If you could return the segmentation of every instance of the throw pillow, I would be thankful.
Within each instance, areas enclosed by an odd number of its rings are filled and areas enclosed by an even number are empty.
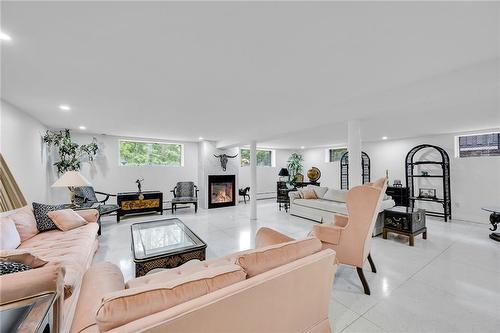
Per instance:
[[[0,249],[5,250],[12,250],[17,248],[21,243],[21,239],[19,233],[16,228],[16,226],[13,220],[7,217],[0,217]]]
[[[48,216],[57,227],[59,229],[63,231],[67,231],[87,224],[87,221],[81,216],[71,209],[61,209],[63,210],[49,211],[47,214]]]
[[[26,206],[21,208],[10,213],[7,217],[14,221],[17,230],[20,236],[21,242],[23,242],[33,237],[39,233],[36,222],[35,217],[32,210],[29,206]]]
[[[57,227],[52,220],[48,217],[47,212],[54,211],[63,209],[66,207],[63,205],[49,205],[37,203],[33,202],[33,210],[37,226],[37,228],[40,232],[45,231],[57,229]]]
[[[21,263],[29,266],[33,268],[37,268],[45,265],[48,261],[43,260],[38,257],[33,255],[25,250],[8,250],[6,251],[0,251],[0,260],[4,261],[15,262]]]
[[[307,190],[303,190],[302,193],[304,199],[317,199],[317,196],[314,190],[312,189],[305,189]]]
[[[30,266],[22,263],[6,261],[0,261],[0,275],[4,275],[29,270],[32,268]]]

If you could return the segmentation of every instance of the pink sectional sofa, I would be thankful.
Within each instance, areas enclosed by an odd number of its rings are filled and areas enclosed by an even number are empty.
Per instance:
[[[69,331],[73,318],[80,291],[83,276],[90,266],[98,245],[97,238],[98,226],[97,222],[99,215],[97,210],[93,209],[77,211],[89,224],[67,231],[54,230],[38,233],[36,229],[36,223],[30,207],[24,207],[18,210],[2,213],[0,217],[14,220],[21,236],[21,244],[14,250],[1,250],[1,256],[19,252],[28,252],[48,262],[45,266],[27,271],[0,276],[0,305],[22,299],[44,291],[44,287],[48,289],[53,287],[53,281],[61,280],[63,284],[61,288],[62,293],[58,309],[59,323],[59,331],[64,332]]]
[[[317,238],[294,240],[273,230],[262,228],[256,233],[257,249],[240,252],[224,257],[200,262],[192,261],[182,266],[130,280],[126,284],[118,267],[110,263],[100,263],[92,266],[85,275],[71,332],[201,332],[331,332],[328,312],[334,275],[336,270],[335,251],[328,249],[323,251],[321,243]]]

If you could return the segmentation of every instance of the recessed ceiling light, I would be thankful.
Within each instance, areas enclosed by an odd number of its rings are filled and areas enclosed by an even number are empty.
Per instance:
[[[0,40],[5,41],[10,41],[13,39],[10,36],[5,33],[0,31]]]
[[[382,140],[386,140],[389,138],[386,136],[384,136],[383,135]]]
[[[303,149],[306,147],[302,146],[299,148]]]
[[[70,111],[71,109],[72,108],[68,105],[61,104],[63,105],[59,105],[59,109],[65,111]]]
[[[198,139],[201,140],[205,139],[204,138],[200,136]]]
[[[78,129],[82,130],[86,130],[86,126],[82,126],[84,125],[78,127],[80,128]]]

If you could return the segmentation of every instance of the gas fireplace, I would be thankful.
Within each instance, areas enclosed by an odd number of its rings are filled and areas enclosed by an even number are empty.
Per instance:
[[[209,175],[208,178],[208,208],[215,208],[231,206],[235,206],[235,175]]]

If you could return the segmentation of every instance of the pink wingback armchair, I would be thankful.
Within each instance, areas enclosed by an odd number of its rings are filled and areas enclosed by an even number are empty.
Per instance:
[[[347,206],[348,216],[336,215],[332,223],[327,223],[314,225],[310,235],[317,237],[321,240],[324,249],[329,248],[335,250],[337,255],[337,261],[342,264],[355,266],[359,277],[363,285],[365,294],[370,295],[370,290],[363,272],[363,266],[367,258],[373,273],[376,273],[376,268],[370,254],[372,233],[375,225],[380,204],[384,196],[387,187],[386,178],[382,178],[373,183],[357,186],[349,190],[347,194]]]

